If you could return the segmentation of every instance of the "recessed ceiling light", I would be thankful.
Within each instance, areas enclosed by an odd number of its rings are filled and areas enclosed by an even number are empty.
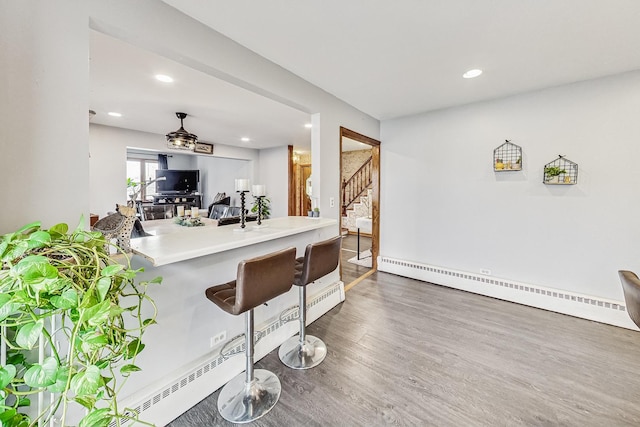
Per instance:
[[[242,137],[241,140],[243,142],[249,142],[250,140],[250,138],[246,137]]]
[[[474,78],[480,76],[483,72],[482,70],[478,69],[472,69],[470,70],[469,70],[463,74],[463,78],[470,79],[470,78]]]
[[[307,123],[303,126],[306,128],[312,128],[312,124],[311,123]]]
[[[173,78],[167,75],[159,74],[155,75],[155,77],[158,81],[159,81],[167,83],[171,83],[175,80]]]
[[[122,114],[117,112],[108,112],[108,115],[114,117],[122,117]]]

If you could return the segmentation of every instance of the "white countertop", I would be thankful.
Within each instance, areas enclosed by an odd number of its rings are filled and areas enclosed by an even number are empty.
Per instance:
[[[265,220],[261,222],[266,227],[255,229],[256,222],[246,223],[246,232],[233,231],[239,228],[239,224],[233,224],[222,226],[217,226],[217,221],[206,218],[201,218],[206,225],[197,227],[186,227],[175,224],[173,219],[146,221],[142,223],[145,231],[154,235],[130,240],[133,253],[148,259],[155,266],[160,266],[242,247],[316,229],[337,225],[337,221],[333,219],[293,216]]]

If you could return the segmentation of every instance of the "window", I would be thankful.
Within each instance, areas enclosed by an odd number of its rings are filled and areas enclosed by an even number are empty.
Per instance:
[[[158,168],[158,164],[157,160],[130,158],[127,161],[127,178],[137,183],[144,182],[155,179],[155,172]],[[156,184],[154,183],[147,186],[141,190],[137,200],[145,201],[156,193]],[[129,200],[131,194],[133,194],[134,188],[128,186],[127,191],[127,200]]]

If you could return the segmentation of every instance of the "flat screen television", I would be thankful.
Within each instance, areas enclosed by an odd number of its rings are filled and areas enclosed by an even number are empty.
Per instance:
[[[199,175],[199,170],[182,170],[158,169],[156,172],[156,178],[166,178],[166,179],[156,181],[156,187],[158,194],[190,194],[198,191]]]

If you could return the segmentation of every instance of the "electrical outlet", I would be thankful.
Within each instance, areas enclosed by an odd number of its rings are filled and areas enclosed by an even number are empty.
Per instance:
[[[486,275],[491,275],[491,270],[487,269],[482,269],[481,268],[480,273]]]
[[[226,331],[224,331],[210,338],[210,347],[212,348],[222,343],[226,338]]]
[[[334,197],[330,197],[329,200],[330,202],[330,206],[331,208],[335,207],[335,201]]]

